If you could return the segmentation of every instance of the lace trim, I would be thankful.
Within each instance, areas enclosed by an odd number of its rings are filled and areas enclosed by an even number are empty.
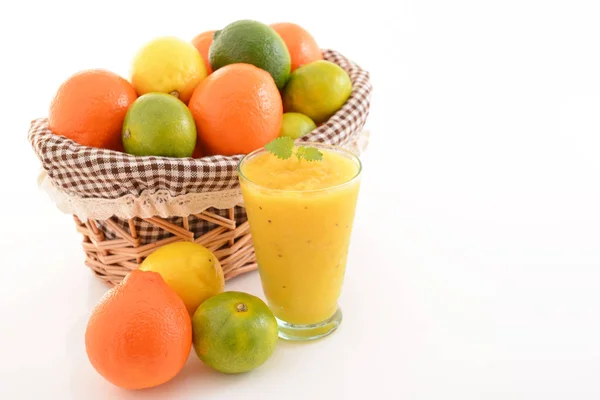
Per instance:
[[[89,218],[97,220],[104,220],[114,216],[125,218],[141,217],[146,218],[157,216],[164,218],[175,216],[186,216],[199,213],[211,207],[222,209],[232,208],[237,205],[243,205],[243,198],[239,189],[205,193],[193,193],[177,196],[171,196],[167,190],[161,190],[154,193],[142,192],[140,196],[127,195],[117,199],[79,198],[68,195],[55,186],[43,170],[38,179],[39,187],[44,191],[62,212],[75,215],[84,222]]]

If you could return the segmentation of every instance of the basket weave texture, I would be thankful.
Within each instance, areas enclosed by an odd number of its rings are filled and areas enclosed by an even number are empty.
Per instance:
[[[243,156],[213,156],[201,158],[138,157],[114,151],[82,146],[65,137],[54,134],[48,128],[47,118],[33,120],[30,128],[28,138],[42,165],[43,171],[54,191],[73,203],[86,202],[85,212],[75,208],[65,211],[73,214],[77,229],[84,237],[83,246],[86,256],[86,264],[101,279],[111,284],[118,284],[131,270],[136,269],[149,253],[164,244],[185,240],[198,242],[213,251],[220,261],[227,279],[257,268],[245,211],[242,200],[219,209],[212,203],[199,208],[173,214],[166,207],[162,195],[176,200],[185,207],[186,196],[200,194],[217,197],[224,192],[239,192],[237,165]],[[342,108],[331,118],[308,135],[298,140],[324,143],[345,147],[349,146],[356,140],[367,119],[372,88],[368,72],[334,50],[323,50],[324,58],[341,66],[349,75],[353,84],[352,94]],[[132,202],[144,198],[143,204],[132,207],[126,212],[108,214],[99,206],[94,208],[94,202],[119,201],[123,199]]]

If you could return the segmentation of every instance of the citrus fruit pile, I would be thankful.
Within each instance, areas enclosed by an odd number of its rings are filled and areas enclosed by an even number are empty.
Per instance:
[[[247,372],[264,364],[274,351],[278,338],[277,322],[272,312],[260,298],[241,292],[224,292],[224,279],[220,264],[212,252],[201,245],[191,242],[178,242],[163,246],[149,255],[138,269],[134,270],[118,285],[107,292],[93,310],[86,329],[85,344],[89,360],[96,371],[112,384],[127,389],[142,389],[161,385],[176,376],[184,366],[193,347],[200,360],[215,370],[230,374]]]
[[[282,135],[296,139],[308,134],[338,111],[348,99],[352,90],[352,83],[347,73],[336,64],[325,60],[313,36],[300,26],[292,23],[277,23],[269,26],[255,20],[238,20],[217,31],[207,31],[198,35],[189,42],[175,37],[159,37],[145,44],[132,59],[130,80],[105,70],[87,70],[75,74],[61,85],[51,104],[48,120],[50,130],[83,145],[120,151],[137,156],[194,157],[246,154],[263,146]]]

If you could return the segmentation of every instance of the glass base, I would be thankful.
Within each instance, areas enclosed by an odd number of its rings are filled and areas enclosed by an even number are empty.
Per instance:
[[[279,337],[286,340],[295,341],[307,341],[321,338],[330,334],[338,328],[342,320],[342,313],[339,307],[332,316],[326,320],[315,324],[303,325],[292,324],[276,318],[277,320],[279,331]]]

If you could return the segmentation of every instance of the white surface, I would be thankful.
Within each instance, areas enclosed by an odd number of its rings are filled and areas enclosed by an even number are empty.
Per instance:
[[[0,242],[2,271],[0,286],[0,398],[5,399],[308,399],[596,399],[600,397],[600,297],[598,290],[600,255],[600,28],[597,1],[396,1],[394,10],[371,1],[355,7],[327,1],[267,4],[263,2],[144,2],[55,2],[11,2],[12,12],[0,5],[2,49],[2,129]],[[176,379],[160,388],[132,393],[113,387],[96,374],[85,357],[83,335],[89,312],[106,288],[84,267],[80,241],[69,216],[61,215],[36,188],[37,161],[25,138],[30,119],[44,115],[55,89],[64,78],[81,68],[104,67],[126,75],[131,54],[147,39],[168,33],[185,38],[240,18],[256,18],[268,23],[290,19],[309,28],[322,46],[336,48],[371,70],[375,87],[370,125],[374,140],[365,161],[365,173],[344,292],[340,301],[344,312],[344,324],[334,335],[313,344],[280,344],[272,358],[260,369],[242,376],[225,376],[206,370],[194,356]],[[257,273],[231,281],[227,288],[261,294]]]

